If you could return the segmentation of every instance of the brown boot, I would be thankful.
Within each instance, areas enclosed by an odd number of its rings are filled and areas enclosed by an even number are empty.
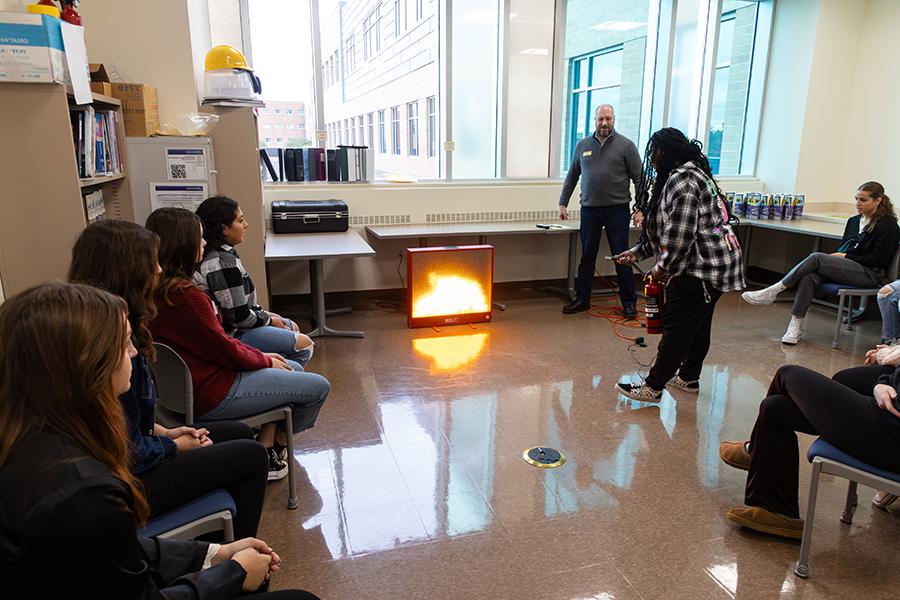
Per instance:
[[[747,451],[745,442],[721,442],[719,449],[719,454],[722,461],[734,468],[742,470],[749,470],[751,462],[751,457]]]
[[[801,539],[804,525],[803,520],[783,516],[769,511],[761,507],[734,507],[725,515],[729,520],[740,525],[756,531],[787,538],[796,539]]]

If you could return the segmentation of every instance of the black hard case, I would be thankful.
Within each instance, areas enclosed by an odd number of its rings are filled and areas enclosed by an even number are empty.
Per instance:
[[[274,201],[271,205],[272,228],[274,233],[289,233],[338,232],[346,231],[349,226],[349,213],[347,203],[341,200],[329,200],[295,201]]]

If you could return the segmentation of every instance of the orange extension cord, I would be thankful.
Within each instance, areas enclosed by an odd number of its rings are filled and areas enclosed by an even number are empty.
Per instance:
[[[633,318],[627,318],[622,315],[622,308],[618,304],[618,298],[615,296],[610,296],[602,299],[596,302],[591,301],[591,308],[587,311],[590,316],[606,319],[610,324],[615,335],[621,339],[628,341],[635,342],[638,336],[632,337],[624,335],[620,332],[619,328],[645,330],[646,315],[644,302],[642,300],[637,303],[637,316]]]

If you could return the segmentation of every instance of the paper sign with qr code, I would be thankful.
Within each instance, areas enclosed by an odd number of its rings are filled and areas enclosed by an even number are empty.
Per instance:
[[[207,173],[205,151],[203,148],[166,148],[166,156],[168,180],[206,180],[208,176]]]

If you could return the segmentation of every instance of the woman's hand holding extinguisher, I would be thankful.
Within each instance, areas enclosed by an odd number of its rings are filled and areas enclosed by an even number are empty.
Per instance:
[[[658,264],[655,264],[652,270],[648,271],[644,278],[645,282],[646,280],[651,279],[657,282],[664,287],[667,285],[669,277],[668,272]]]

